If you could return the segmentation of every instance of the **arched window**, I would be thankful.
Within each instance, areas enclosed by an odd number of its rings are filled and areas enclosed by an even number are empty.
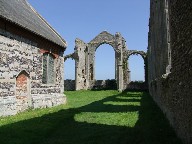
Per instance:
[[[54,64],[55,66],[54,61],[55,58],[52,54],[48,53],[44,53],[43,56],[43,73],[42,82],[45,84],[52,84],[56,81],[54,81],[55,77],[54,70]]]

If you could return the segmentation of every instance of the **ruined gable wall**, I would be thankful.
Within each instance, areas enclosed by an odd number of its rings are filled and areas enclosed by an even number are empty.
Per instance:
[[[149,65],[149,87],[150,93],[161,109],[163,110],[177,134],[185,143],[192,143],[192,100],[191,96],[192,92],[192,39],[192,27],[191,23],[192,21],[191,17],[192,13],[192,2],[189,0],[184,1],[180,0],[169,0],[169,4],[167,0],[160,1],[152,0],[151,1],[150,27],[149,36],[148,59]],[[169,13],[167,22],[167,17],[162,17],[168,9]],[[166,25],[162,25],[163,22]],[[165,37],[166,33],[168,35]],[[171,70],[169,72],[170,66]]]
[[[1,21],[0,28],[0,116],[12,115],[16,114],[20,110],[17,105],[22,105],[22,103],[18,104],[16,96],[16,79],[19,73],[24,70],[29,74],[30,84],[30,96],[32,100],[32,108],[38,108],[49,107],[60,104],[65,102],[66,98],[63,95],[64,86],[63,77],[63,63],[64,61],[62,56],[63,52],[61,51],[53,50],[53,53],[58,56],[55,60],[56,69],[55,67],[56,76],[56,80],[55,84],[51,85],[42,84],[42,58],[43,52],[40,50],[42,49],[47,52],[46,47],[57,48],[53,45],[48,45],[47,41],[43,41],[39,42],[37,37],[32,34],[27,36],[31,37],[35,37],[31,40],[22,37],[28,34],[23,31],[22,32],[15,27],[15,31],[13,25],[8,24]],[[19,33],[22,35],[17,35],[14,33]],[[12,32],[8,32],[10,26],[10,31]]]

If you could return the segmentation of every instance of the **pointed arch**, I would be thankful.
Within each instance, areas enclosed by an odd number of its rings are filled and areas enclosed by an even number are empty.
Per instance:
[[[17,75],[16,78],[21,75],[23,74],[24,75],[28,77],[29,79],[30,77],[29,73],[25,70],[21,70]]]
[[[115,52],[115,78],[117,82],[117,87],[120,92],[124,89],[123,74],[123,62],[124,52],[126,52],[127,46],[126,48],[125,40],[121,35],[119,32],[114,35],[111,34],[106,31],[103,31],[92,40],[88,43],[86,43],[79,39],[76,39],[75,44],[76,42],[75,50],[76,56],[77,54],[78,59],[76,63],[76,90],[85,89],[92,89],[95,83],[95,53],[98,47],[103,44],[106,44],[111,45]]]
[[[88,47],[90,47],[91,51],[96,51],[99,46],[103,44],[108,44],[112,46],[114,50],[118,52],[117,44],[116,43],[116,36],[109,33],[110,32],[104,31],[102,32],[98,35],[92,40],[88,43]]]
[[[17,106],[17,110],[19,111],[23,111],[27,109],[32,106],[30,88],[30,77],[29,73],[28,73],[24,70],[23,70],[17,75],[16,80],[16,93],[15,91]]]
[[[98,49],[95,54],[95,78],[96,80],[100,80],[115,79],[115,52],[111,46],[112,45],[107,44],[103,44],[99,46]]]
[[[147,53],[143,51],[132,50],[128,50],[126,53],[126,59],[128,60],[131,55],[139,55],[143,58],[144,62],[144,72],[145,82],[147,85],[148,80],[148,76],[147,65],[148,67],[147,60]],[[129,76],[130,78],[130,74],[129,72]],[[129,81],[130,83],[130,80]]]

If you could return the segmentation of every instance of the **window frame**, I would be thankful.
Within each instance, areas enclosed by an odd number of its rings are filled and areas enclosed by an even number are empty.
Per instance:
[[[45,85],[55,85],[56,81],[56,59],[55,61],[56,58],[53,54],[49,52],[45,52],[44,54],[43,52],[42,59],[42,84]],[[49,77],[49,63],[50,59],[49,58],[51,54],[52,57],[54,62],[53,63],[53,81],[50,82],[49,79],[48,75]],[[44,74],[44,55],[48,55],[46,57],[46,62],[47,62],[46,66],[47,64],[46,69],[46,75],[45,73],[46,77],[46,80],[45,81],[43,80]]]

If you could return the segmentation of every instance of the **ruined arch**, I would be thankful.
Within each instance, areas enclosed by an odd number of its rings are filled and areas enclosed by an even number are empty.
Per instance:
[[[75,90],[75,83],[76,79],[75,81],[76,72],[75,65],[76,61],[75,52],[64,56],[64,64],[65,70],[67,69],[67,73],[66,70],[64,73],[64,90]]]
[[[75,52],[69,55],[65,56],[65,61],[69,58],[75,59],[75,90],[80,90],[85,89],[83,90],[91,89],[94,87],[95,81],[95,53],[98,47],[103,44],[107,44],[111,46],[114,49],[115,53],[115,77],[117,84],[117,88],[120,92],[127,88],[127,85],[130,81],[128,69],[128,61],[127,61],[130,55],[142,55],[140,56],[144,59],[145,71],[145,81],[147,84],[147,55],[144,51],[128,50],[127,48],[125,39],[124,39],[119,32],[114,35],[111,34],[106,31],[104,31],[99,34],[92,40],[88,43],[85,43],[85,42],[77,38],[75,41]]]
[[[120,59],[121,55],[117,54],[120,53],[117,42],[118,36],[120,36],[119,32],[114,35],[111,34],[106,31],[103,31],[92,40],[89,42],[87,46],[89,51],[89,71],[90,79],[89,77],[90,88],[92,88],[94,84],[95,80],[95,53],[96,51],[101,45],[106,44],[110,45],[113,49],[115,52],[115,63],[117,63],[117,59]],[[115,64],[115,78],[117,81],[117,64]]]
[[[98,47],[103,44],[109,44],[114,49],[115,53],[115,78],[117,82],[117,86],[118,90],[122,91],[124,89],[123,84],[123,71],[122,67],[123,59],[123,53],[125,49],[122,49],[126,47],[124,41],[124,39],[119,32],[114,35],[111,34],[106,31],[103,31],[92,40],[88,43],[87,48],[88,46],[88,54],[89,52],[88,59],[88,66],[87,64],[88,73],[89,75],[93,75],[88,79],[90,89],[94,86],[95,82],[95,53]]]
[[[123,62],[123,54],[126,50],[125,41],[123,37],[122,37],[120,33],[116,33],[114,36],[106,31],[103,31],[92,40],[88,43],[83,42],[82,40],[78,39],[75,40],[75,53],[77,57],[76,64],[76,90],[85,89],[90,89],[94,86],[95,80],[95,53],[98,47],[103,44],[109,44],[114,49],[115,53],[115,70],[118,90],[122,91],[124,89],[123,82],[123,70],[122,66]]]
[[[139,55],[143,58],[144,64],[144,69],[145,83],[147,83],[148,79],[147,63],[147,53],[143,51],[132,50],[128,50],[126,53],[125,58],[127,61],[131,55]],[[130,73],[128,77],[130,78]],[[130,82],[130,79],[127,81]]]
[[[110,44],[108,45],[112,46],[115,51],[118,51],[118,48],[116,46],[116,38],[115,36],[111,34],[106,31],[101,32],[99,35],[98,35],[92,40],[88,43],[88,46],[91,51],[96,51],[99,46],[103,44]]]
[[[134,55],[139,55],[145,60],[147,56],[146,52],[142,51],[132,50],[128,50],[127,53],[127,58],[129,58],[129,56]]]
[[[112,80],[116,79],[116,75],[115,60],[115,52],[112,46],[108,44],[105,44],[105,43],[101,45],[96,49],[95,54],[95,58],[94,56],[95,62],[94,60],[95,64],[94,64],[95,66],[95,79],[96,81],[101,80]]]
[[[74,62],[76,63],[77,58],[76,57],[75,52],[70,54],[69,54],[65,56],[64,57],[64,64],[66,64],[67,61],[71,62],[73,66],[74,64],[74,66],[75,67]],[[67,77],[67,76],[68,75],[64,75],[65,82],[66,81],[75,81],[73,80],[75,79],[71,78]],[[74,68],[71,70],[70,73],[71,75],[71,72],[72,70],[72,72],[74,75],[72,76],[75,76],[75,70],[76,69]],[[63,65],[65,66],[67,65]],[[66,76],[67,78],[66,80]],[[72,61],[69,61],[70,60]],[[69,63],[68,64],[69,66]],[[74,88],[73,89],[74,91]]]
[[[64,57],[64,62],[69,59],[76,60],[75,53],[71,53],[73,54],[69,54],[65,56]]]

